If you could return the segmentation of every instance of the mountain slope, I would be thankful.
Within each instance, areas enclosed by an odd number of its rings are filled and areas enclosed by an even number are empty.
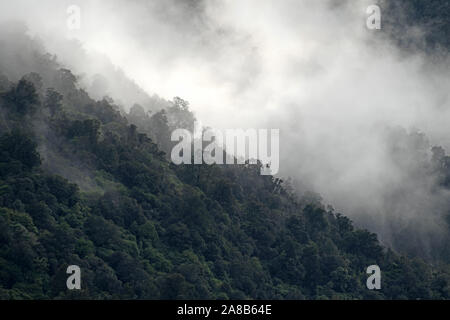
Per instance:
[[[314,197],[299,199],[288,191],[288,186],[277,178],[259,175],[259,166],[240,165],[230,166],[186,165],[176,166],[170,163],[155,142],[163,145],[171,126],[165,112],[153,115],[146,130],[154,135],[153,140],[129,123],[117,106],[108,100],[96,101],[78,86],[75,76],[48,55],[33,50],[39,69],[11,82],[5,70],[0,83],[0,153],[0,297],[4,299],[52,299],[56,298],[129,299],[247,299],[411,299],[450,298],[448,266],[433,267],[421,261],[400,256],[380,246],[375,234],[354,228],[348,218],[325,207]],[[66,287],[66,267],[75,264],[82,269],[82,291],[69,291]],[[371,291],[366,288],[366,267],[378,264],[382,272],[382,291]],[[172,120],[192,122],[176,100],[172,104]]]

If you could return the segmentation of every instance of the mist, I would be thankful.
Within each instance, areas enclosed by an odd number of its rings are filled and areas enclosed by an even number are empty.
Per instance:
[[[144,103],[148,96],[157,95],[167,100],[177,95],[189,101],[191,109],[203,124],[215,128],[280,128],[280,176],[294,178],[300,193],[309,189],[320,194],[324,201],[352,218],[357,224],[376,232],[384,243],[396,246],[396,237],[405,232],[415,232],[411,246],[417,246],[426,256],[429,246],[443,240],[443,208],[448,207],[449,195],[443,190],[435,191],[436,179],[423,167],[431,158],[431,146],[438,145],[450,150],[449,122],[450,118],[450,63],[447,55],[437,57],[420,51],[408,52],[397,47],[382,30],[369,30],[366,26],[366,8],[375,1],[288,1],[161,1],[47,1],[36,3],[21,1],[0,4],[0,21],[20,20],[26,23],[32,36],[40,38],[48,51],[57,55],[59,61],[80,74],[80,82],[92,96],[99,98],[106,93],[128,110],[135,102]],[[68,5],[78,5],[81,10],[81,27],[78,31],[67,28]],[[142,96],[133,94],[113,82],[122,73],[142,89]],[[100,94],[94,80],[103,75],[106,83]]]

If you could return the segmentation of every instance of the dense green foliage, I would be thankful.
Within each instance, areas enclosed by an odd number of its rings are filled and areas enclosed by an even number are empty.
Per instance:
[[[186,102],[177,98],[167,110],[150,115],[136,105],[126,117],[135,124],[130,124],[110,100],[94,101],[82,90],[77,88],[76,77],[43,55],[42,74],[30,73],[15,83],[1,77],[0,162],[0,299],[90,298],[98,299],[119,298],[172,299],[185,298],[242,299],[287,299],[411,299],[450,298],[450,276],[444,267],[433,268],[421,261],[400,256],[380,246],[375,234],[354,228],[348,218],[323,206],[315,197],[296,198],[281,180],[268,176],[261,176],[257,165],[214,166],[202,165],[172,165],[162,151],[169,148],[168,134],[172,126],[191,126],[193,119]],[[382,290],[372,292],[366,288],[366,267],[373,264],[380,265],[382,272]],[[74,263],[82,269],[82,291],[69,291],[66,287],[66,268]],[[448,157],[435,148],[435,161],[448,171]],[[442,183],[449,183],[444,173]]]
[[[193,117],[186,102],[178,98],[164,104],[164,110],[151,110],[149,106],[135,104],[127,114],[110,99],[94,100],[78,86],[77,79],[70,70],[61,68],[53,56],[46,54],[21,31],[2,30],[15,44],[2,43],[0,61],[0,299],[176,299],[185,298],[242,299],[450,299],[450,268],[446,265],[434,265],[399,255],[381,246],[375,234],[354,227],[348,218],[323,205],[314,194],[300,198],[291,192],[288,184],[269,176],[261,176],[257,165],[212,166],[204,165],[172,165],[166,155],[172,146],[168,135],[172,129],[182,127],[192,129]],[[387,1],[382,1],[384,27],[405,47],[448,48],[448,19],[449,1]],[[428,169],[438,176],[441,187],[450,188],[450,158],[441,147],[434,147],[432,161]],[[66,267],[75,264],[82,269],[82,291],[66,289]],[[366,289],[366,267],[378,264],[382,272],[382,289],[374,291]],[[420,40],[404,32],[414,23],[428,31]],[[152,102],[151,97],[143,97],[142,101]]]

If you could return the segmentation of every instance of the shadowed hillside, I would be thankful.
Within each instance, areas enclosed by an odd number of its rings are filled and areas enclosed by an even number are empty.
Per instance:
[[[204,165],[172,165],[160,148],[165,149],[172,122],[190,124],[194,119],[181,99],[175,99],[165,111],[148,115],[138,105],[127,115],[109,99],[94,100],[78,86],[76,76],[58,64],[55,58],[38,50],[24,37],[19,43],[32,47],[30,51],[19,49],[24,58],[31,59],[23,75],[12,77],[8,69],[1,70],[0,101],[0,296],[4,299],[91,298],[96,299],[194,299],[411,299],[450,298],[448,266],[433,267],[417,259],[409,259],[380,246],[375,234],[354,228],[348,218],[321,204],[316,196],[298,198],[290,190],[289,185],[273,177],[259,175],[259,165],[212,166]],[[383,288],[379,292],[366,289],[366,267],[379,264],[383,275]],[[82,290],[74,292],[66,289],[66,267],[73,264],[82,268]],[[448,171],[448,158],[442,150],[436,150],[436,161]],[[448,183],[448,172],[443,171],[442,183]],[[139,127],[128,122],[127,117],[132,121],[143,120]]]

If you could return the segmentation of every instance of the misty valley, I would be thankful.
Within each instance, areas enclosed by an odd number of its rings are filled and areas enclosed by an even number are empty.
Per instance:
[[[219,315],[272,315],[279,311],[269,303],[237,303],[242,300],[450,300],[450,132],[449,1],[376,0],[382,25],[367,30],[364,11],[352,1],[321,1],[241,3],[194,1],[81,1],[68,11],[65,4],[51,0],[32,5],[18,0],[18,5],[3,0],[0,9],[0,300],[239,300],[218,308],[199,303],[179,303],[177,314],[210,318]],[[252,11],[253,20],[244,15]]]

